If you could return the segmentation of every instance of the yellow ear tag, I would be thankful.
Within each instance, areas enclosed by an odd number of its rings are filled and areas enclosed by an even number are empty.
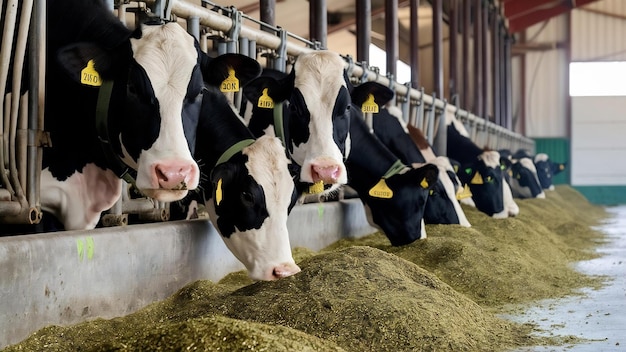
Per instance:
[[[239,81],[236,77],[235,74],[235,70],[229,67],[228,70],[228,76],[222,83],[220,87],[220,91],[225,92],[238,92],[239,90]]]
[[[425,189],[429,187],[428,181],[424,178],[423,179],[420,183],[421,187]]]
[[[324,191],[324,185],[323,181],[318,181],[310,186],[308,190],[308,193],[311,194],[318,194]]]
[[[513,177],[513,173],[512,170],[508,170],[508,175],[511,177]]]
[[[218,205],[221,203],[222,199],[222,181],[221,177],[218,181],[217,186],[215,193],[215,198],[217,206]]]
[[[376,185],[369,190],[369,195],[373,197],[380,198],[384,198],[388,199],[393,197],[393,192],[386,184],[385,180],[381,179]]]
[[[94,65],[95,65],[93,60],[89,60],[86,67],[81,70],[81,74],[80,81],[83,84],[93,86],[101,86],[102,82],[99,73],[95,70]]]
[[[378,113],[379,111],[379,106],[375,103],[375,99],[373,95],[374,94],[369,94],[368,97],[364,103],[363,103],[361,108],[363,113]]]
[[[261,96],[258,100],[257,105],[259,108],[272,109],[274,108],[274,102],[272,98],[268,95],[268,88],[264,88]]]
[[[483,184],[483,179],[479,172],[476,172],[474,176],[470,182],[472,184]]]
[[[459,190],[456,195],[457,200],[460,200],[471,197],[472,195],[468,185],[466,184],[465,184],[463,189],[459,189]]]

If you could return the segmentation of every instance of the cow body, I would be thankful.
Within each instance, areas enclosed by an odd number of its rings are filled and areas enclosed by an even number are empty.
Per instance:
[[[353,145],[352,150],[346,161],[346,165],[348,169],[348,185],[355,189],[365,206],[367,217],[371,225],[381,230],[394,246],[405,245],[426,237],[425,227],[423,218],[430,191],[438,179],[438,168],[431,164],[422,164],[411,167],[404,166],[396,156],[374,135],[370,132],[361,114],[354,114],[349,127]],[[379,197],[371,194],[393,165],[402,165],[401,172],[384,179],[386,185],[394,194],[390,197]]]
[[[431,162],[439,167],[439,178],[433,188],[426,206],[424,217],[425,223],[436,224],[459,224],[466,227],[471,227],[456,197],[457,191],[447,171],[452,171],[452,167],[445,157],[437,157],[419,129],[413,127],[411,136],[408,128],[402,122],[400,113],[396,107],[382,108],[379,112],[373,115],[373,130],[377,137],[405,164]]]
[[[140,29],[130,32],[100,0],[86,1],[80,0],[60,1],[52,0],[47,3],[46,97],[44,127],[50,133],[51,147],[44,148],[41,184],[41,208],[55,215],[67,229],[92,229],[98,221],[101,212],[111,207],[121,194],[122,186],[121,176],[128,173],[134,175],[137,189],[146,196],[165,202],[179,200],[198,185],[199,169],[191,155],[183,128],[182,117],[183,103],[199,95],[203,85],[200,71],[201,53],[196,41],[178,24],[141,25]],[[97,107],[103,112],[96,114]]]
[[[336,53],[323,50],[299,55],[289,75],[271,70],[265,70],[260,78],[250,83],[245,89],[246,98],[252,103],[252,117],[247,123],[255,135],[268,133],[266,128],[270,122],[275,128],[273,104],[284,101],[282,129],[285,147],[291,158],[299,167],[298,181],[309,184],[323,184],[325,189],[319,193],[328,194],[347,182],[346,170],[343,161],[350,151],[349,124],[350,96],[348,91],[344,67],[345,61]],[[262,106],[261,102],[267,97],[271,98],[272,105]]]
[[[459,179],[465,184],[469,185],[472,195],[472,199],[478,210],[495,218],[504,218],[517,215],[520,209],[514,201],[510,187],[504,178],[500,165],[500,154],[496,151],[484,150],[475,145],[467,135],[462,126],[458,126],[455,120],[447,124],[447,156],[459,162],[461,166],[458,173]]]

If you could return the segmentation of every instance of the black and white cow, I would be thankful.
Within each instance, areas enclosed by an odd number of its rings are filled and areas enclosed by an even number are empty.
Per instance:
[[[439,179],[432,189],[425,210],[424,219],[427,224],[459,224],[465,227],[471,227],[457,199],[457,192],[448,172],[452,171],[452,167],[446,157],[437,157],[428,144],[420,130],[413,126],[412,135],[403,120],[401,110],[394,106],[381,108],[378,113],[373,114],[373,130],[377,137],[404,163],[408,165],[415,163],[433,163],[439,167]],[[414,138],[418,139],[419,144],[414,141]],[[423,147],[418,149],[418,144]],[[424,154],[428,155],[427,159]]]
[[[371,133],[360,112],[355,109],[351,117],[350,132],[352,143],[352,149],[346,161],[346,165],[348,169],[348,185],[356,190],[365,207],[368,221],[373,226],[381,230],[387,237],[393,246],[399,246],[409,244],[419,239],[426,238],[426,232],[423,218],[430,192],[438,180],[439,172],[438,167],[432,164],[416,164],[412,167],[405,166],[375,135]]]
[[[484,150],[477,146],[469,137],[461,123],[455,120],[449,120],[447,124],[447,156],[459,162],[461,165],[457,174],[463,183],[469,185],[476,208],[482,212],[494,218],[504,218],[519,214],[519,208],[513,198],[510,187],[504,178],[503,171],[500,166],[500,156],[498,152],[493,150]]]
[[[349,124],[349,116],[351,103],[344,66],[345,62],[338,53],[322,50],[302,54],[298,56],[290,73],[286,75],[277,71],[265,70],[260,77],[247,85],[244,90],[245,96],[252,105],[253,121],[246,118],[247,124],[256,136],[267,132],[266,127],[273,123],[275,103],[284,102],[282,132],[288,153],[300,170],[299,181],[311,184],[324,185],[324,190],[319,189],[311,192],[328,194],[347,182],[347,176],[344,161],[350,151]]]
[[[541,186],[534,163],[529,157],[522,157],[518,159],[514,159],[509,150],[503,149],[499,150],[501,167],[504,172],[504,177],[509,184],[514,198],[545,198],[545,194]]]
[[[295,186],[288,167],[289,163],[281,141],[276,137],[262,136],[257,139],[245,125],[226,96],[219,89],[220,83],[226,79],[230,69],[242,87],[248,79],[258,76],[261,70],[256,60],[235,54],[226,54],[213,59],[205,75],[207,86],[203,93],[199,114],[190,109],[184,111],[191,114],[188,118],[200,117],[194,144],[194,156],[199,163],[202,176],[198,191],[192,191],[184,201],[172,204],[172,209],[182,204],[186,207],[192,200],[205,205],[212,222],[227,246],[237,259],[244,264],[251,278],[257,280],[273,280],[292,275],[300,271],[292,256],[287,225],[287,218],[291,207]],[[187,214],[177,212],[176,218],[192,218]]]
[[[560,163],[552,161],[546,153],[538,153],[533,156],[525,150],[517,150],[513,157],[521,158],[524,157],[531,158],[535,165],[540,184],[544,190],[554,190],[553,179],[554,176],[565,170],[567,163]]]
[[[47,14],[45,130],[50,132],[51,147],[44,148],[41,182],[41,208],[55,215],[66,229],[87,229],[95,227],[102,211],[109,209],[120,196],[122,188],[121,177],[126,174],[135,175],[135,186],[144,195],[165,202],[179,200],[199,184],[199,169],[190,152],[183,127],[182,112],[185,102],[196,98],[202,90],[203,82],[201,73],[202,55],[197,41],[177,23],[142,24],[134,32],[125,27],[101,0],[51,0],[46,3]]]

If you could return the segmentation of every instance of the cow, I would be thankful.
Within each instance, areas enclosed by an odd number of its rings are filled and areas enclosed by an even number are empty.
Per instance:
[[[350,101],[345,110],[349,119],[348,123],[350,136],[349,153],[345,164],[348,169],[348,185],[357,191],[359,197],[364,204],[369,223],[383,232],[394,246],[404,245],[426,236],[423,218],[424,207],[430,191],[437,180],[436,165],[417,165],[414,169],[403,165],[378,139],[367,130],[359,107]],[[285,79],[286,74],[274,70],[268,80],[267,72],[244,87],[246,98],[252,102],[252,112],[245,119],[249,128],[255,135],[274,134],[276,129],[274,125],[274,109],[282,109],[283,121],[289,121],[294,110],[290,108],[284,109],[278,103],[281,96],[276,93],[278,89],[276,83]],[[352,92],[348,97],[365,97],[370,94],[379,97],[381,105],[393,97],[393,92],[388,88],[375,82],[367,82],[356,87],[352,86],[345,75],[346,92]],[[298,164],[292,164],[298,194],[306,193],[309,185],[305,182],[299,182],[301,175]],[[388,190],[381,191],[376,187],[389,170],[397,172],[384,181],[394,194],[388,199]],[[273,109],[264,109],[262,102],[272,100]],[[341,89],[338,100],[345,99],[343,89]],[[288,135],[289,129],[284,130],[285,139],[289,141]],[[356,133],[356,140],[351,136]],[[299,135],[303,132],[293,131]]]
[[[523,157],[527,157],[532,159],[535,165],[540,184],[544,190],[554,190],[553,179],[552,177],[565,170],[567,163],[560,163],[552,161],[546,153],[538,153],[533,156],[525,150],[521,149],[515,152],[514,157],[520,158]]]
[[[494,150],[484,150],[477,146],[469,137],[461,123],[456,120],[452,119],[447,122],[447,156],[452,159],[457,160],[461,165],[457,174],[462,182],[469,185],[476,208],[482,212],[494,218],[506,218],[510,216],[516,216],[519,212],[519,208],[513,198],[510,187],[504,178],[503,172],[500,166],[500,154]]]
[[[499,151],[501,168],[504,172],[504,176],[511,188],[512,192],[514,198],[545,198],[545,193],[542,188],[537,175],[537,171],[533,162],[530,158],[524,157],[517,159],[513,158],[509,150],[503,149]]]
[[[350,150],[349,126],[351,103],[344,61],[339,54],[325,50],[319,50],[298,55],[289,74],[265,69],[261,76],[248,84],[244,89],[245,98],[251,103],[253,111],[246,119],[248,125],[255,135],[269,132],[265,128],[270,124],[274,125],[274,103],[284,103],[281,113],[283,120],[280,130],[285,142],[285,148],[299,170],[299,181],[310,185],[308,193],[329,194],[348,181],[344,161]],[[255,121],[251,120],[249,116],[253,116]]]
[[[465,227],[471,227],[457,199],[457,192],[448,172],[453,169],[446,157],[437,157],[419,129],[413,126],[407,126],[402,117],[400,109],[394,106],[380,108],[378,113],[374,113],[372,117],[373,131],[383,144],[406,164],[431,162],[439,167],[439,179],[433,187],[427,203],[424,215],[424,219],[427,224],[459,224]]]
[[[213,59],[204,81],[208,82],[203,92],[199,113],[192,109],[185,109],[186,119],[199,118],[194,142],[194,156],[200,165],[201,177],[200,186],[183,200],[172,204],[173,215],[177,220],[194,218],[193,203],[204,204],[212,223],[231,252],[246,267],[249,277],[255,280],[274,280],[295,274],[300,271],[292,256],[287,225],[288,214],[291,209],[295,185],[290,173],[288,160],[280,139],[267,135],[256,138],[245,125],[226,96],[220,89],[220,83],[227,78],[229,69],[242,87],[249,78],[257,76],[262,69],[255,60],[236,54],[225,54]]]
[[[348,172],[348,185],[356,191],[365,207],[368,222],[373,226],[381,230],[387,237],[393,246],[400,246],[409,244],[417,240],[426,238],[424,215],[430,192],[438,181],[439,173],[438,167],[432,164],[415,164],[411,167],[405,165],[370,131],[359,111],[355,108],[350,123],[350,133],[352,141],[352,149],[346,161]]]
[[[203,85],[201,69],[203,56],[197,41],[176,22],[152,21],[143,23],[133,30],[125,27],[103,2],[98,0],[49,0],[47,4],[47,26],[44,128],[49,132],[51,147],[44,148],[41,178],[41,209],[56,216],[66,230],[90,229],[95,227],[102,211],[110,208],[121,195],[123,177],[129,180],[143,195],[165,202],[180,200],[199,183],[199,169],[191,154],[183,124],[182,113],[184,102],[196,99],[201,92]]]

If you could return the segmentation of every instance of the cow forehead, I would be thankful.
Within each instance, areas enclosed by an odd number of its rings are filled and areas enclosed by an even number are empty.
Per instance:
[[[498,152],[496,151],[485,151],[480,155],[480,159],[484,162],[486,166],[494,168],[498,168],[500,164],[500,156]]]
[[[342,86],[347,86],[343,77],[344,63],[343,59],[336,53],[321,51],[300,55],[294,66],[294,71],[296,72],[294,84],[297,89],[299,89],[310,107],[324,104],[331,104],[331,109]]]
[[[131,39],[134,60],[144,68],[150,80],[157,95],[173,94],[177,96],[184,97],[193,70],[198,60],[198,54],[194,44],[194,38],[190,35],[177,23],[170,23],[163,25],[143,25],[142,30],[142,37],[138,39]]]
[[[534,173],[538,172],[537,171],[533,161],[531,159],[527,158],[523,158],[518,161],[523,167],[524,167],[530,170]]]
[[[288,170],[288,160],[281,142],[278,138],[265,135],[260,137],[251,145],[243,149],[242,153],[248,156],[248,161],[246,164],[251,176],[266,190],[266,197],[272,197],[267,192],[270,188],[277,190],[273,194],[277,201],[289,200],[291,196],[293,187],[293,181]]]

